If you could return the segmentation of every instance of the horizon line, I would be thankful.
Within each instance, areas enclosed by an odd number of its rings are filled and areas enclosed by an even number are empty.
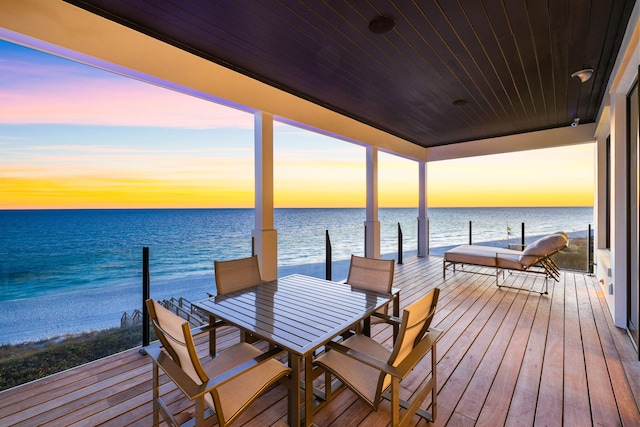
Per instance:
[[[50,208],[0,208],[0,211],[60,211],[83,210],[203,210],[244,209],[253,210],[257,208],[253,207],[70,207],[66,208],[56,207]],[[427,209],[493,209],[498,208],[517,209],[540,208],[593,208],[593,205],[553,205],[555,206],[543,205],[515,206],[498,205],[496,206],[427,206]],[[292,207],[289,206],[285,207],[274,207],[274,209],[367,209],[363,206],[357,207],[348,207],[340,206],[336,207],[324,206],[318,206],[314,207],[304,206]],[[414,206],[379,206],[378,209],[417,209],[420,207]]]

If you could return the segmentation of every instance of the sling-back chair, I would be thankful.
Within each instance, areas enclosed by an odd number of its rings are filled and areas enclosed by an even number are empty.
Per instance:
[[[214,261],[214,265],[217,294],[221,295],[254,286],[259,285],[262,281],[257,254],[246,258],[221,261]]]
[[[257,254],[252,256],[244,258],[221,261],[214,261],[214,267],[217,295],[222,295],[261,284],[262,281]],[[210,352],[213,356],[216,351],[216,344],[215,329],[210,329]],[[251,342],[257,341],[254,337],[241,332],[241,341]]]
[[[197,353],[189,323],[165,308],[155,300],[150,299],[146,302],[152,324],[159,342],[144,348],[153,360],[153,397],[154,425],[159,426],[160,413],[168,424],[174,426],[180,425],[160,396],[159,368],[165,373],[191,401],[195,401],[195,426],[203,426],[205,418],[205,406],[214,411],[220,426],[226,426],[233,422],[251,403],[272,385],[287,375],[292,370],[274,358],[283,350],[273,349],[265,353],[245,342],[241,342],[223,351],[203,365]]]
[[[352,255],[347,280],[345,282],[355,288],[370,290],[383,294],[391,295],[394,273],[395,261],[362,257]],[[367,320],[372,324],[385,322],[384,316],[388,316],[388,303],[376,311],[377,315],[371,317]],[[362,331],[362,323],[358,323],[355,328],[358,333]]]
[[[332,375],[336,376],[342,384],[350,389],[376,412],[383,397],[391,401],[392,426],[407,426],[416,414],[432,423],[436,417],[436,397],[437,393],[436,374],[436,342],[442,332],[429,327],[434,314],[440,290],[436,288],[412,304],[405,308],[401,319],[390,319],[401,323],[393,349],[389,349],[369,337],[359,334],[353,335],[341,343],[330,342],[326,345],[327,351],[315,359],[314,364],[325,370],[325,388],[326,398],[329,402],[333,392]],[[414,395],[412,404],[399,399],[400,383],[431,350],[431,373],[429,379]],[[429,394],[431,394],[430,413],[419,407]],[[429,372],[429,367],[421,367],[420,372]],[[401,418],[401,407],[405,409]]]

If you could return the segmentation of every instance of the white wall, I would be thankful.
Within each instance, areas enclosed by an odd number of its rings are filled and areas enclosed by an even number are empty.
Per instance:
[[[623,44],[607,87],[608,93],[602,104],[595,134],[597,139],[596,164],[597,171],[596,194],[596,214],[595,223],[601,228],[605,227],[605,205],[606,189],[605,184],[606,152],[604,147],[607,137],[611,137],[611,219],[610,250],[604,250],[604,233],[602,229],[596,233],[596,273],[607,301],[615,323],[619,327],[626,328],[627,308],[627,277],[629,269],[627,262],[628,251],[627,242],[627,199],[628,181],[626,172],[627,158],[627,114],[626,97],[638,76],[638,68],[640,64],[640,4],[636,2],[624,37]]]

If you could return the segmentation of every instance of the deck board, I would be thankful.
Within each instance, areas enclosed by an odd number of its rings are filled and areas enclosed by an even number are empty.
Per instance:
[[[603,295],[593,277],[579,273],[562,271],[561,283],[550,283],[549,296],[495,287],[495,277],[448,271],[446,281],[442,276],[442,259],[437,257],[413,258],[396,267],[394,286],[401,289],[401,308],[436,286],[442,290],[433,325],[444,331],[437,348],[438,415],[435,426],[528,425],[639,425],[640,364],[627,332],[614,326]],[[151,366],[149,359],[134,349],[27,384],[0,393],[0,425],[148,426],[152,424],[151,402]],[[346,389],[335,394],[334,400],[320,409],[313,418],[318,426],[387,426],[389,419],[389,403],[384,401],[377,414]],[[279,386],[270,390],[250,407],[235,424],[241,426],[286,426],[287,399],[285,387]],[[171,409],[189,415],[191,407],[171,383],[164,379],[161,388]],[[430,373],[424,360],[402,384],[401,397],[409,398]],[[507,274],[504,280],[514,286],[538,289],[543,285],[538,275]],[[239,339],[237,329],[225,328],[217,334],[220,349]],[[373,330],[374,338],[391,346],[391,329],[375,325]],[[196,341],[203,354],[207,349],[206,336]],[[413,426],[429,425],[415,416]]]
[[[540,379],[538,388],[537,401],[535,409],[534,425],[561,426],[563,418],[563,382],[559,380],[564,376],[564,297],[563,286],[554,284],[550,291],[548,302],[550,310],[547,328],[545,332],[546,336],[545,348],[540,350],[543,354]]]
[[[513,395],[512,402],[508,412],[505,425],[532,425],[535,417],[538,392],[538,385],[540,380],[546,342],[546,332],[549,323],[550,303],[550,298],[538,298],[532,325]]]
[[[564,382],[564,422],[568,425],[591,425],[591,420],[589,404],[589,395],[583,351],[577,300],[576,283],[573,275],[565,275],[565,336],[564,349],[565,353]]]

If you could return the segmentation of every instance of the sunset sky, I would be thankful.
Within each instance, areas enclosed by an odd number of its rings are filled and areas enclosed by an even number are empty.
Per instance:
[[[253,115],[12,44],[0,40],[0,209],[202,207],[252,207],[254,202],[253,142]],[[591,206],[593,202],[593,144],[569,147],[428,163],[428,203],[430,207],[497,206]],[[363,147],[276,122],[275,129],[275,207],[365,207],[365,151]],[[416,207],[418,203],[418,166],[415,162],[380,152],[379,199],[380,207]]]

